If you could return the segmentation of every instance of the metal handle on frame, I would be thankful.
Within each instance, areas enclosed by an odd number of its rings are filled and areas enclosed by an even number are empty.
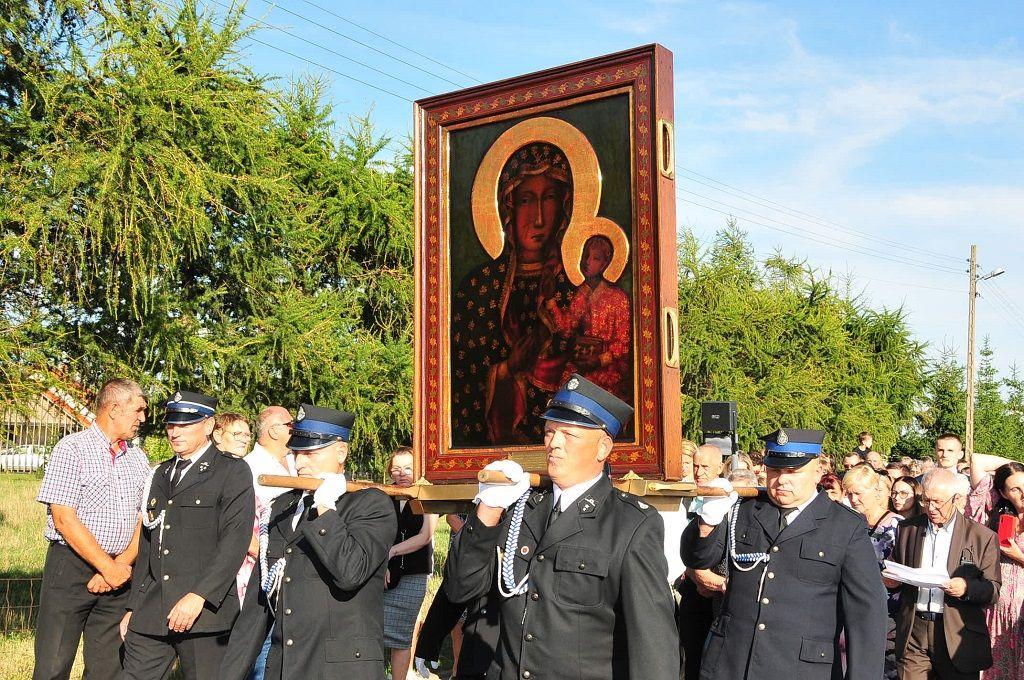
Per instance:
[[[663,355],[665,365],[671,368],[679,368],[679,333],[678,312],[676,308],[667,307],[662,310],[662,323]]]
[[[660,174],[667,179],[674,179],[675,175],[674,148],[674,127],[672,123],[664,119],[658,119],[656,141],[657,153],[657,161]]]

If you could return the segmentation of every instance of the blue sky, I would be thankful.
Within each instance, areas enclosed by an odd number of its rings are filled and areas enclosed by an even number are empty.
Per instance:
[[[653,42],[661,43],[675,54],[678,223],[709,239],[731,213],[740,219],[760,255],[780,251],[852,280],[853,288],[876,306],[905,307],[915,333],[937,352],[947,346],[965,357],[969,244],[977,243],[982,272],[1001,266],[1007,273],[979,284],[978,335],[990,335],[1001,371],[1024,358],[1024,4],[974,2],[710,3],[667,0],[623,3],[567,2],[330,2],[322,0],[249,1],[245,12],[266,24],[247,45],[243,56],[257,71],[289,78],[312,75],[324,78],[338,118],[370,111],[378,131],[404,140],[412,128],[412,100]],[[389,95],[345,78],[340,72],[390,91]],[[212,10],[223,12],[222,0],[206,0]]]

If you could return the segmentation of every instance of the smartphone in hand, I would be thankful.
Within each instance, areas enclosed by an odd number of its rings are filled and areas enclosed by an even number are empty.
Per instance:
[[[1010,540],[1017,534],[1017,519],[1014,515],[1005,514],[1000,516],[998,531],[999,543],[1001,546],[1008,547],[1011,545]]]

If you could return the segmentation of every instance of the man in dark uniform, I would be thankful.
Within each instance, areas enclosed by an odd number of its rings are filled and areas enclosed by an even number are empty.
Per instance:
[[[268,528],[269,541],[265,559],[269,569],[265,582],[276,617],[265,677],[269,680],[303,680],[307,678],[344,678],[348,680],[380,680],[384,675],[383,612],[384,579],[389,551],[398,528],[391,499],[378,489],[368,489],[346,493],[345,463],[354,414],[303,404],[298,410],[287,446],[295,453],[295,464],[299,477],[318,477],[323,480],[316,492],[291,491],[276,498],[272,506]]]
[[[845,631],[847,680],[877,680],[882,677],[886,621],[886,595],[865,522],[861,516],[815,489],[821,473],[818,463],[824,432],[786,428],[766,437],[767,496],[735,503],[737,497],[728,481],[719,479],[709,485],[725,489],[730,496],[708,499],[682,535],[682,557],[688,566],[709,569],[728,557],[729,581],[721,613],[713,626],[702,661],[701,680],[822,680],[844,677],[838,647],[840,631]]]
[[[174,457],[158,466],[144,495],[143,520],[138,557],[133,571],[131,596],[121,628],[124,639],[124,677],[131,680],[150,680],[164,677],[177,655],[183,675],[190,680],[217,679],[220,659],[239,608],[235,578],[252,537],[255,503],[251,472],[243,461],[221,453],[211,442],[217,399],[199,393],[179,391],[166,404],[165,426]]]
[[[514,485],[481,484],[477,507],[456,539],[447,564],[447,592],[452,601],[465,602],[484,596],[496,584],[501,598],[499,643],[488,676],[491,680],[596,679],[679,680],[678,644],[663,548],[663,523],[656,510],[635,496],[615,490],[602,469],[618,433],[633,414],[630,406],[577,374],[551,399],[544,415],[548,473],[553,483],[552,489],[531,489],[520,465],[506,459],[486,466],[506,473]]]

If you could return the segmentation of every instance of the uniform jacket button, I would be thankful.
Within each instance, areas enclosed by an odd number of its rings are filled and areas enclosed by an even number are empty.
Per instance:
[[[527,633],[525,637],[525,640],[528,641],[532,641],[534,638],[533,634],[529,633]]]
[[[580,570],[584,570],[586,567],[585,563],[581,562],[578,566],[579,571]]]
[[[759,625],[758,623],[757,629],[761,631],[765,630],[765,626],[766,627],[764,623],[760,623]]]
[[[293,551],[292,548],[286,548],[285,551],[286,554],[292,554]]]
[[[522,678],[524,678],[524,680],[528,680],[531,676],[531,672],[525,669],[522,673]]]
[[[200,505],[201,504],[201,500],[200,499],[196,499],[195,502],[196,505]]]
[[[289,608],[288,608],[284,610],[285,615],[290,615],[292,614],[292,610]]]
[[[292,639],[288,639],[285,644],[287,645],[285,646],[292,646],[294,643]]]
[[[291,581],[291,577],[289,576],[285,576],[284,581],[286,583],[290,583]]]
[[[173,505],[173,499],[168,499],[167,504],[168,506]]]
[[[777,546],[773,546],[772,548],[772,552],[777,552],[779,551],[779,547]]]
[[[481,614],[485,615],[487,614],[487,610],[485,606],[484,608],[481,608]]]
[[[361,658],[361,652],[356,651],[354,655],[356,659],[357,658]]]
[[[165,581],[168,581],[170,577],[170,576],[165,574],[163,577],[164,582]]]
[[[767,598],[763,598],[761,602],[766,605],[770,603],[770,602],[769,598],[765,597]]]
[[[164,549],[163,552],[164,555],[168,555],[169,554],[169,550],[168,549]]]
[[[823,551],[819,551],[818,554],[819,557],[824,557],[825,553]]]
[[[323,536],[327,534],[327,530],[322,528],[318,531],[319,535]]]
[[[773,572],[768,572],[768,574],[767,575],[769,579],[774,579],[775,576]]]
[[[535,592],[531,594],[531,599],[535,601],[539,600],[539,593]]]

